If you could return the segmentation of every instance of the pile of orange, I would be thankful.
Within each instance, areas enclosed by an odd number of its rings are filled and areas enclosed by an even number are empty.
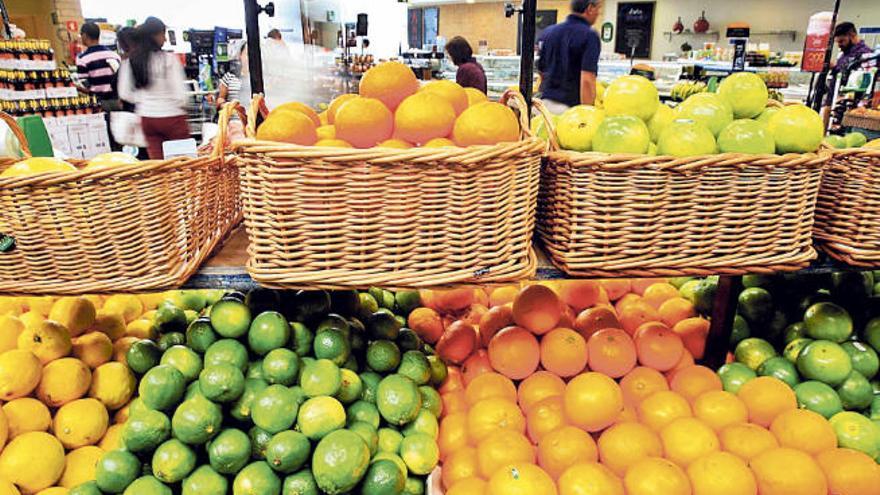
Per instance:
[[[330,103],[326,111],[319,114],[306,105],[296,102],[287,103],[275,108],[257,130],[256,139],[310,146],[369,148],[376,147],[397,148],[490,145],[518,140],[520,133],[519,123],[513,111],[505,105],[489,101],[483,93],[472,88],[464,88],[450,80],[435,80],[421,86],[410,67],[398,62],[386,62],[370,68],[360,81],[359,94],[343,94]]]
[[[734,394],[722,390],[721,379],[710,369],[694,364],[694,356],[701,356],[708,326],[666,281],[642,281],[563,281],[512,287],[422,292],[426,307],[408,322],[419,334],[443,334],[444,328],[468,325],[476,335],[469,357],[459,360],[440,389],[443,405],[438,441],[441,455],[441,481],[447,495],[505,495],[522,493],[552,495],[694,495],[875,494],[880,486],[880,469],[865,453],[837,447],[836,435],[826,419],[810,411],[798,409],[793,391],[772,376],[753,379]]]

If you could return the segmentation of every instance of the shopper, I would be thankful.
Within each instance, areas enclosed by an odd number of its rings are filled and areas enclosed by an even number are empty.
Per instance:
[[[854,62],[859,57],[873,53],[873,50],[862,40],[860,40],[855,25],[850,22],[844,22],[835,27],[834,35],[836,44],[840,50],[840,54],[835,66],[835,71],[842,73],[850,63]]]
[[[539,52],[538,68],[542,75],[542,97],[548,109],[554,113],[561,113],[568,108],[580,104],[593,105],[596,95],[596,80],[601,44],[599,36],[591,27],[597,21],[600,11],[599,0],[571,0],[571,13],[564,22],[551,27],[542,34]]]
[[[250,104],[251,98],[251,94],[246,42],[243,40],[233,40],[229,42],[229,69],[223,76],[220,81],[217,102],[218,109],[227,102],[238,100],[245,108]]]
[[[95,95],[99,103],[105,111],[117,110],[118,104],[118,99],[116,87],[116,78],[121,62],[120,56],[116,52],[99,44],[100,29],[97,24],[89,22],[84,24],[81,28],[81,40],[86,49],[76,57],[77,72],[83,79],[84,86],[91,94]]]
[[[123,65],[120,71],[119,90],[121,98],[134,103],[136,113],[140,116],[143,132],[148,145],[148,153],[151,159],[163,159],[163,145],[165,141],[185,139],[190,137],[186,111],[185,75],[182,65],[173,54],[163,52],[161,48],[166,39],[164,22],[154,17],[149,17],[136,31],[136,44],[130,57]]]
[[[460,86],[475,88],[487,94],[487,79],[483,68],[476,60],[473,56],[473,51],[468,41],[464,38],[460,36],[456,36],[447,42],[445,48],[453,63],[458,67],[456,75],[456,81]]]

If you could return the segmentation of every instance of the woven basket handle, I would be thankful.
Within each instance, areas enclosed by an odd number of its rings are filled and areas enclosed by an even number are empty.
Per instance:
[[[530,126],[528,119],[528,106],[522,94],[515,90],[507,89],[498,102],[505,105],[511,104],[517,110],[521,128],[521,135],[524,137],[532,137]]]
[[[559,151],[560,147],[557,139],[555,125],[550,112],[540,99],[533,99],[533,106],[544,121],[544,124],[547,130],[549,144],[551,151]]]
[[[0,112],[0,117],[8,126],[15,136],[19,143],[22,152],[25,158],[31,157],[31,153],[26,136],[21,128],[15,118],[4,112]]]
[[[269,110],[265,102],[264,94],[254,94],[252,98],[250,106],[247,110],[247,124],[245,128],[246,136],[249,138],[255,138],[258,119],[258,116],[261,115],[265,118],[269,114]]]
[[[236,111],[246,127],[249,122],[247,113],[237,100],[226,103],[222,106],[218,116],[218,134],[214,141],[214,148],[211,156],[214,158],[223,157],[225,148],[229,143],[229,123]]]

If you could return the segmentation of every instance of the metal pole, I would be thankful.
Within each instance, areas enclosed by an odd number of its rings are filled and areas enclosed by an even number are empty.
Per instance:
[[[743,288],[741,276],[720,276],[716,294],[714,299],[709,332],[707,336],[704,355],[700,363],[715,370],[724,364],[731,336],[737,308],[738,297]]]
[[[246,33],[252,94],[264,93],[264,89],[262,63],[262,59],[258,16],[260,11],[260,7],[255,0],[244,0]]]
[[[8,13],[8,10],[3,0],[0,0],[0,15],[2,15],[3,29],[2,38],[11,39],[12,35]]]
[[[832,22],[832,34],[829,38],[826,50],[825,58],[822,70],[817,78],[817,85],[812,104],[812,108],[818,112],[821,109],[825,99],[825,95],[828,90],[827,83],[834,43],[833,31],[836,27],[841,1],[842,0],[835,0]]]
[[[536,20],[537,0],[524,0],[522,6],[522,29],[521,52],[520,90],[526,101],[528,106],[527,112],[531,113],[531,105],[533,93],[533,84],[534,62],[535,56]]]

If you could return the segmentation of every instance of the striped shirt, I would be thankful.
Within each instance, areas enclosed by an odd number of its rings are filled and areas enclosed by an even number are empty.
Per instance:
[[[115,85],[117,72],[120,65],[120,58],[117,53],[103,46],[97,45],[88,48],[76,57],[77,72],[85,78],[86,87],[101,100],[118,99]]]
[[[240,78],[234,73],[232,71],[225,73],[220,82],[220,84],[226,86],[228,93],[226,100],[230,102],[233,101],[240,100],[240,94],[242,83]]]

